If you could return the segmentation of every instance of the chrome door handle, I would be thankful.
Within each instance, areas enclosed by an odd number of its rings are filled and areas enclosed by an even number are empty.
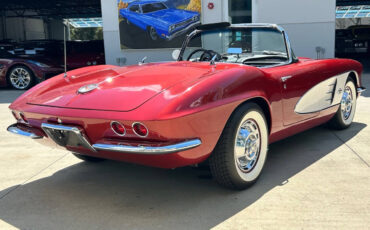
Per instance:
[[[283,76],[285,77],[281,77],[281,81],[284,82],[285,82],[293,76]]]

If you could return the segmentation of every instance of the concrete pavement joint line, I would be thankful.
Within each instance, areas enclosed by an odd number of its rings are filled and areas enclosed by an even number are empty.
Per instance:
[[[335,132],[331,131],[341,142],[342,140],[342,143],[350,149],[354,154],[358,156],[358,158],[362,161],[369,167],[370,167],[370,166],[361,156],[348,145],[346,145],[348,144],[344,141],[337,135],[336,134]]]
[[[23,183],[16,186],[12,189],[11,189],[2,196],[1,195],[0,200],[21,186],[25,184],[33,178],[45,171],[47,169],[58,161],[65,157],[65,156],[69,154],[70,153],[67,153],[65,154],[53,162],[43,169],[39,171],[39,172],[32,176],[28,179],[23,182]]]

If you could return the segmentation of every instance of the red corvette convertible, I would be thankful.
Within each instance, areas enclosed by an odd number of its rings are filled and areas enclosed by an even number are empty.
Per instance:
[[[72,152],[78,157],[87,161],[99,161],[103,159],[110,159],[166,168],[173,168],[197,164],[207,160],[214,178],[221,185],[236,189],[243,189],[255,182],[261,173],[267,156],[268,144],[302,131],[327,122],[337,130],[349,127],[355,115],[356,100],[364,89],[361,84],[362,67],[359,62],[345,59],[335,59],[317,60],[295,57],[286,33],[280,26],[268,24],[251,24],[231,25],[227,23],[203,25],[188,35],[181,50],[173,55],[178,57],[176,62],[148,63],[122,67],[107,65],[87,67],[68,72],[67,76],[59,75],[32,88],[9,106],[17,122],[7,128],[9,132],[34,139],[46,144],[56,144]]]

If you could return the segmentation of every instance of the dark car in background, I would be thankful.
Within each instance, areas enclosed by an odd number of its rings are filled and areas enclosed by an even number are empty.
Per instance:
[[[0,40],[0,50],[7,51],[13,51],[15,47],[16,43],[13,41],[9,39],[5,39],[7,40]]]
[[[58,57],[63,55],[63,41],[61,40],[48,40],[42,39],[44,40],[29,40],[18,43],[17,43],[16,47],[14,51],[14,54],[18,54],[23,55],[21,54],[34,55],[47,55],[51,56]]]
[[[90,41],[67,41],[66,45],[67,49],[67,70],[70,70],[87,66],[94,65],[98,65],[105,64],[104,45],[102,40],[94,40]],[[62,65],[64,65],[64,46],[63,41],[59,40],[32,40],[19,43],[14,52],[14,53],[20,55],[34,55],[43,56],[47,58],[52,58],[58,61]]]
[[[94,40],[90,41],[67,41],[67,69],[70,70],[87,66],[96,65],[101,65],[105,64],[104,44],[102,40]]]
[[[27,89],[39,82],[63,72],[64,68],[64,48],[63,41],[57,40],[32,40],[19,43],[0,43],[0,86],[11,86],[16,89]],[[96,40],[94,41],[67,41],[67,70],[71,70],[92,65],[100,65],[105,64],[104,45],[102,40]]]
[[[63,72],[63,65],[57,61],[53,59],[35,55],[15,55],[5,50],[0,50],[0,86],[10,86],[16,89],[23,90],[30,88],[34,84],[56,75]]]
[[[336,56],[339,57],[358,56],[356,57],[367,56],[370,54],[370,26],[363,25],[361,26],[352,26],[346,29],[342,29],[336,30],[336,41],[335,48]]]

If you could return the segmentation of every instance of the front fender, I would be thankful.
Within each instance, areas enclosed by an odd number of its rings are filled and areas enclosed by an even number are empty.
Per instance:
[[[147,16],[143,17],[140,18],[140,19],[145,26],[145,28],[148,28],[150,26],[154,28],[157,32],[159,36],[160,35],[163,34],[168,35],[169,25],[168,23],[162,21],[162,20]]]

